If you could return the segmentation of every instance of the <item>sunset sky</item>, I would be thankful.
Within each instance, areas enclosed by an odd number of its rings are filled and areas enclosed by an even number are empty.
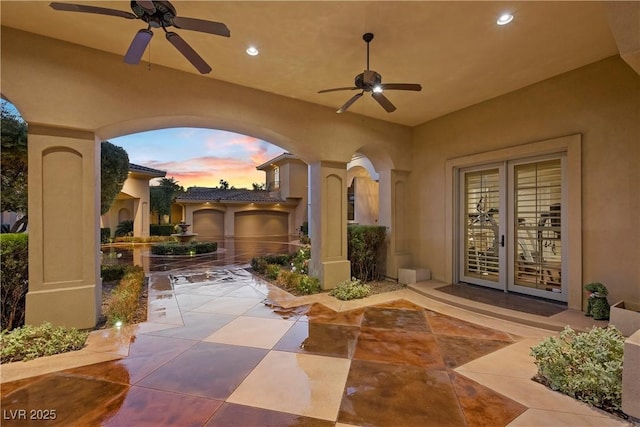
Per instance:
[[[283,149],[261,140],[251,137],[224,131],[192,128],[176,128],[145,132],[111,139],[110,142],[125,149],[128,153],[130,162],[136,164],[166,171],[166,177],[172,177],[186,189],[192,186],[213,187],[218,186],[221,179],[228,181],[230,185],[239,188],[251,188],[254,182],[265,183],[265,172],[256,170],[257,166],[283,153]]]

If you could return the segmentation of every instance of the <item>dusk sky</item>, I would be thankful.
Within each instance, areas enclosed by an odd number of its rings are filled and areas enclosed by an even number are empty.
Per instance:
[[[225,131],[195,128],[173,128],[139,133],[111,139],[110,142],[125,149],[131,163],[166,171],[166,178],[173,177],[185,189],[192,186],[215,187],[219,185],[219,181],[223,179],[236,188],[252,188],[252,183],[265,183],[265,172],[256,170],[257,166],[286,151],[265,141],[248,136]],[[20,115],[13,104],[4,100],[2,102],[13,114]]]
[[[265,183],[265,172],[256,170],[257,166],[283,153],[285,150],[264,141],[251,137],[224,131],[194,128],[175,128],[151,131],[110,139],[110,142],[125,149],[128,153],[130,162],[136,164],[166,171],[166,178],[174,177],[185,189],[192,186],[213,187],[217,186],[222,178],[237,188],[251,188],[254,182]]]

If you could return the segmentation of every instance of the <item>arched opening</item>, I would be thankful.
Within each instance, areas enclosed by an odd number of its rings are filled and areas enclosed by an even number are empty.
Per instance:
[[[122,208],[118,210],[118,223],[120,223],[124,221],[128,221],[132,219],[131,212],[128,208]]]
[[[2,181],[1,216],[2,232],[23,232],[27,230],[28,221],[27,212],[27,151],[27,126],[16,106],[3,97],[1,101],[2,127],[2,146],[0,150],[2,154]]]

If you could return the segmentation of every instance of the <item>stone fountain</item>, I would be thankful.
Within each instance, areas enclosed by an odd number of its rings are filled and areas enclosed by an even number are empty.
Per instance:
[[[175,238],[180,244],[186,244],[192,241],[198,233],[188,233],[188,229],[191,225],[184,222],[180,222],[177,226],[181,229],[179,233],[171,234],[171,236]]]

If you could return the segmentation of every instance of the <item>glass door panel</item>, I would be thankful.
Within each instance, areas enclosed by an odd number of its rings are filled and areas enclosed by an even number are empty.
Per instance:
[[[461,253],[461,280],[468,282],[496,288],[505,288],[500,282],[501,278],[501,246],[503,246],[501,227],[500,205],[501,201],[501,168],[464,172],[462,182],[462,231],[463,242]]]
[[[514,214],[512,242],[514,249],[512,266],[513,270],[512,289],[517,291],[554,299],[561,299],[562,289],[562,234],[561,230],[562,204],[562,169],[561,158],[524,164],[513,165],[513,204]]]

